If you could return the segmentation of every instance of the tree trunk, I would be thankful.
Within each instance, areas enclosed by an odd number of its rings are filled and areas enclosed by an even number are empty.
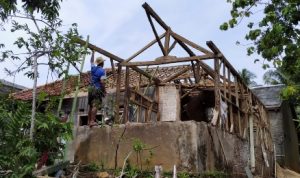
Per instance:
[[[33,68],[34,72],[34,80],[33,84],[32,99],[32,114],[31,118],[30,135],[30,140],[33,141],[34,130],[35,120],[36,104],[36,96],[37,92],[36,94],[37,82],[38,68],[37,61],[38,57],[36,56],[35,55],[33,63],[34,62]]]

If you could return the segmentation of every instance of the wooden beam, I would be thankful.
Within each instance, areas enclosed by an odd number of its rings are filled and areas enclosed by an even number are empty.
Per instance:
[[[171,32],[171,36],[175,39],[179,40],[192,47],[196,49],[197,50],[206,54],[212,54],[212,52],[202,47],[191,41],[190,41],[182,36],[181,36],[178,34],[174,32]]]
[[[145,10],[147,14],[150,14],[163,28],[167,31],[169,27],[167,26],[165,22],[161,19],[151,7],[145,2],[142,6]]]
[[[167,25],[156,13],[147,3],[145,3],[142,5],[146,12],[146,13],[151,15],[161,26],[163,28],[167,31],[170,27],[168,26]],[[182,42],[182,39],[176,38],[176,39],[174,38],[181,47],[191,56],[196,56],[193,52],[186,44]],[[204,63],[200,61],[199,60],[199,64],[208,74],[213,75],[214,72],[213,71],[209,66]]]
[[[147,16],[150,23],[152,30],[159,45],[159,47],[160,47],[162,52],[164,56],[166,56],[166,52],[160,40],[154,25],[150,15],[148,13]]]
[[[172,51],[177,43],[177,42],[178,41],[174,40],[170,47],[168,51],[168,54]]]
[[[172,63],[185,62],[201,60],[217,58],[217,56],[205,55],[199,55],[201,56],[197,56],[187,57],[179,58],[171,56],[165,56],[161,57],[154,61],[151,61],[135,62],[121,63],[122,66],[148,66],[155,65],[168,64]]]
[[[169,54],[169,50],[170,38],[170,31],[172,30],[168,29],[166,32],[165,41],[164,46],[165,54],[168,55]]]
[[[111,59],[110,57],[111,67],[113,75],[113,79],[115,83],[116,81],[116,74],[115,67],[113,61],[112,57]]]
[[[125,60],[109,52],[94,45],[90,43],[88,43],[88,48],[98,52],[109,58],[111,58],[116,61],[120,63],[124,62]],[[151,78],[156,83],[160,83],[160,80],[157,78],[152,76],[148,73],[141,69],[135,66],[132,66],[131,69],[135,70],[135,71],[140,73],[146,77],[150,79]],[[81,45],[87,44],[85,43],[87,42],[79,38],[74,38],[75,42]]]
[[[180,71],[172,75],[166,79],[162,81],[162,83],[166,83],[170,81],[183,74],[190,70],[190,66],[188,67],[187,67]]]
[[[219,71],[220,65],[219,60],[220,59],[216,58],[214,60],[214,66],[216,75],[214,79],[214,85],[215,101],[215,109],[219,114],[220,112],[220,106],[221,102],[220,93],[220,76]],[[216,119],[217,120],[212,120],[215,121],[211,123],[214,124],[212,125],[217,124],[218,120],[220,119],[220,115],[218,115]]]
[[[195,83],[198,83],[199,81],[198,75],[200,74],[197,75],[194,62],[192,61],[191,60],[192,69],[195,80]]]
[[[128,62],[140,54],[153,45],[157,42],[157,39],[155,39],[153,40],[144,47],[138,51],[130,57],[129,58],[124,61],[127,62]],[[162,39],[166,34],[167,33],[164,33],[158,37],[160,38],[158,39]]]

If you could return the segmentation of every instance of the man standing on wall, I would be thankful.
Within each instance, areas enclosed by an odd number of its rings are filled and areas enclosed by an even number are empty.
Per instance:
[[[88,119],[88,124],[90,127],[98,125],[96,121],[96,117],[98,109],[100,108],[102,103],[102,99],[106,94],[105,85],[106,73],[104,69],[103,70],[104,63],[104,59],[101,57],[96,58],[96,60],[94,63],[94,51],[92,51],[91,61],[91,81],[90,86],[88,90],[88,102],[89,106]]]

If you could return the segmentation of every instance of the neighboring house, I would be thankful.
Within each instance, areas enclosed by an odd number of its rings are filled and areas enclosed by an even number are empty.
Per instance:
[[[26,89],[26,87],[10,82],[2,79],[0,79],[0,94],[6,94],[20,91]]]
[[[280,93],[284,86],[285,85],[274,85],[272,86],[266,86],[256,87],[252,88],[252,92],[261,100],[266,107],[268,111],[269,116],[271,125],[271,129],[273,141],[275,145],[276,155],[276,159],[279,164],[283,166],[288,167],[294,170],[300,172],[299,144],[296,127],[295,126],[294,119],[296,119],[295,108],[288,102],[290,101],[285,101],[280,98]]]

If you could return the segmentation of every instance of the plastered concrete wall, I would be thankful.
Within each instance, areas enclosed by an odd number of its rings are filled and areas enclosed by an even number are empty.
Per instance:
[[[180,97],[179,90],[173,85],[161,86],[159,88],[159,108],[161,121],[179,121],[180,119]]]
[[[137,154],[133,150],[132,146],[135,139],[140,139],[146,146],[146,148],[152,148],[153,156],[150,156],[148,150],[142,151],[142,165],[143,169],[153,170],[154,165],[162,165],[165,171],[172,171],[173,165],[177,166],[178,171],[185,171],[200,172],[212,170],[217,170],[231,173],[237,177],[246,177],[245,168],[248,164],[249,160],[249,149],[247,140],[242,140],[236,136],[222,131],[218,128],[212,127],[203,122],[187,121],[185,122],[162,122],[142,124],[138,123],[132,123],[127,126],[123,137],[120,141],[117,157],[117,166],[122,167],[124,160],[131,151],[132,153],[129,159],[131,164],[137,166]],[[85,163],[91,163],[102,164],[107,168],[114,168],[117,144],[124,130],[125,125],[121,125],[117,127],[97,128],[79,127],[77,131],[75,143],[76,152],[75,156],[75,160]],[[268,156],[271,167],[267,168],[261,163],[263,170],[263,177],[271,177],[271,173],[273,169],[272,154],[268,152]]]

